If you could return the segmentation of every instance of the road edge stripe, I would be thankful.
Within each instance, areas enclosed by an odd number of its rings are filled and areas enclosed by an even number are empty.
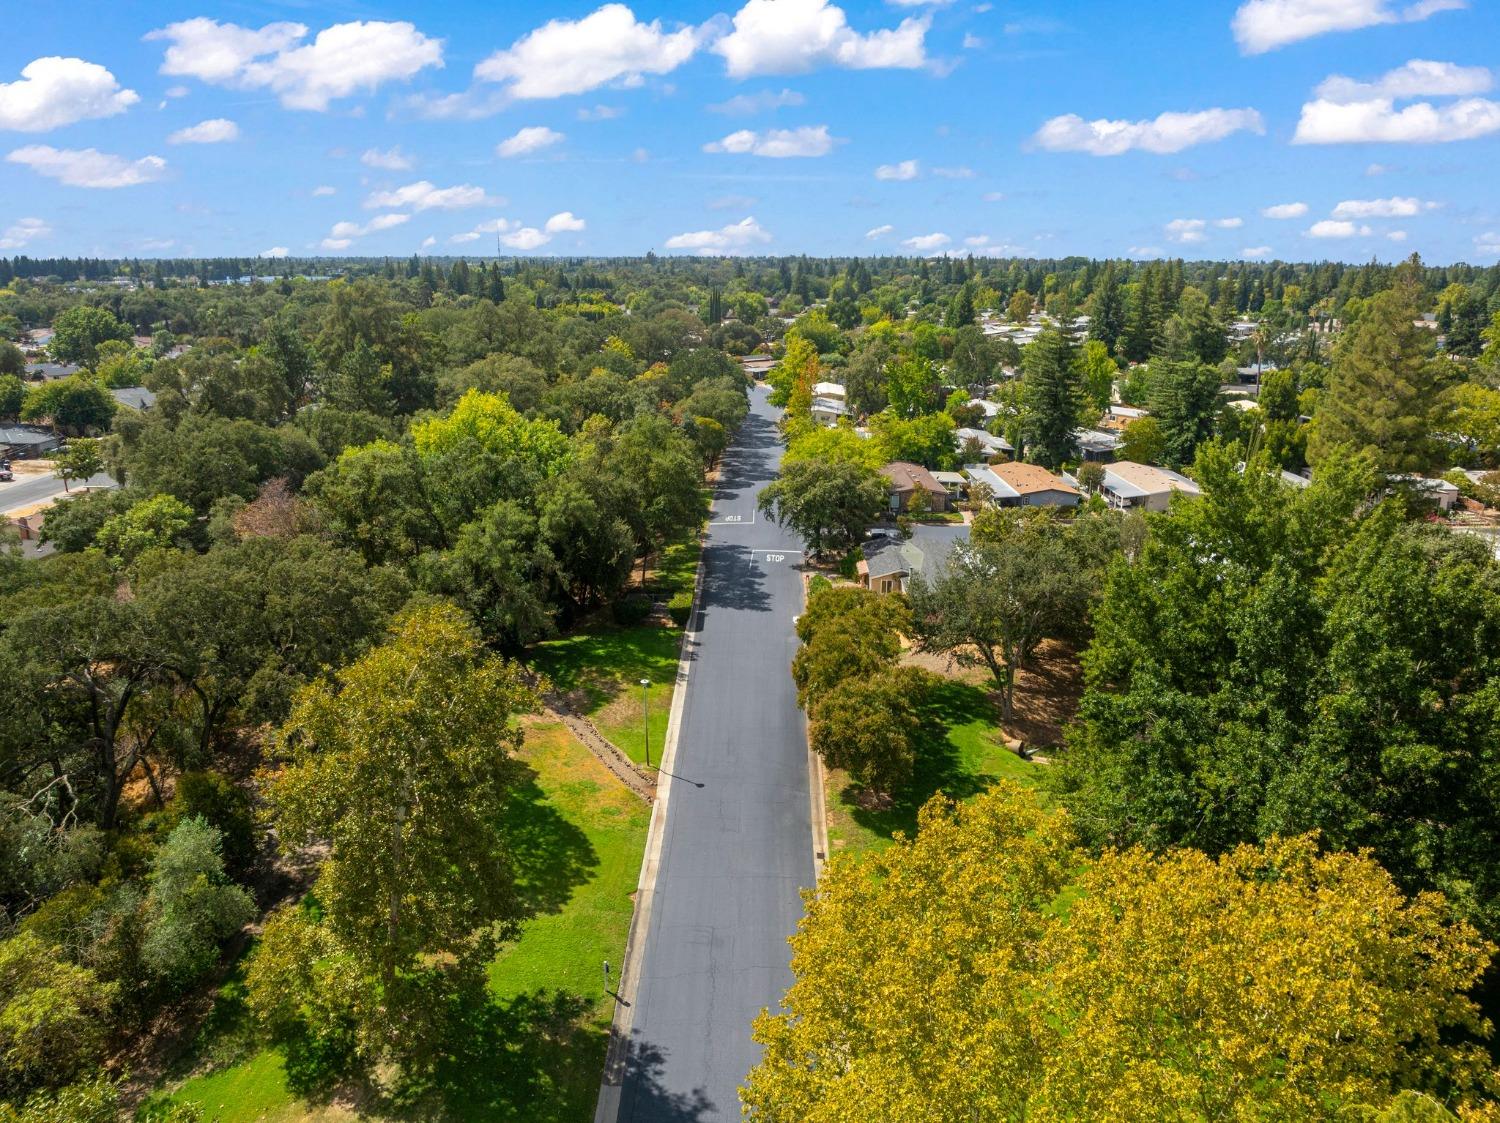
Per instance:
[[[665,836],[666,818],[673,784],[672,777],[693,652],[696,647],[700,620],[700,598],[707,545],[707,530],[700,532],[700,554],[695,574],[690,617],[683,636],[668,723],[658,775],[666,775],[667,784],[658,783],[626,947],[594,1120],[598,1123],[617,1123],[633,1025],[639,971],[654,903],[655,888]],[[711,499],[710,516],[718,502]]]

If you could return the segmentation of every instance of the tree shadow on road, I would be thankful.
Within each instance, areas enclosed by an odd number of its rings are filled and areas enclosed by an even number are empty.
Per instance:
[[[741,546],[714,545],[704,551],[704,578],[698,625],[700,629],[715,609],[735,609],[753,611],[771,611],[771,600],[764,587],[764,574],[754,559],[753,551]]]
[[[698,1123],[720,1114],[700,1087],[686,1093],[671,1091],[664,1086],[662,1079],[666,1056],[661,1048],[638,1039],[632,1042],[626,1064],[626,1072],[619,1115],[620,1123]],[[728,1109],[737,1116],[736,1107]]]

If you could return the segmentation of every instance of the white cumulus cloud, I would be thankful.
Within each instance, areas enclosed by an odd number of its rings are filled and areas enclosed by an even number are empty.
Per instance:
[[[240,134],[236,123],[228,119],[214,118],[175,131],[168,136],[167,141],[172,144],[208,144],[230,142],[238,139]]]
[[[167,164],[165,160],[153,154],[133,161],[123,156],[104,153],[92,148],[79,150],[59,149],[45,145],[34,145],[16,149],[8,154],[7,161],[29,167],[39,174],[56,179],[68,186],[101,189],[113,189],[137,185],[161,179],[166,174]]]
[[[706,230],[683,233],[668,238],[664,248],[675,250],[692,250],[701,254],[728,253],[743,251],[756,245],[770,242],[773,236],[761,226],[752,215],[738,222],[715,230]]]
[[[1241,257],[1253,259],[1268,257],[1273,249],[1269,246],[1261,245],[1252,247],[1243,248],[1240,252]]]
[[[49,223],[42,219],[34,217],[26,217],[17,220],[0,232],[0,250],[15,250],[24,248],[34,240],[45,238],[51,235],[52,229]]]
[[[0,129],[30,132],[44,131],[84,120],[109,117],[123,112],[140,99],[134,91],[121,88],[113,74],[103,66],[77,58],[49,56],[33,60],[22,69],[20,80],[0,84]]]
[[[858,69],[893,68],[916,69],[926,65],[925,36],[931,22],[927,16],[904,19],[896,28],[860,33],[850,27],[844,10],[826,0],[748,0],[733,18],[733,29],[711,47],[725,59],[729,76],[741,78],[764,74],[803,73],[824,65]]]
[[[288,257],[289,253],[288,247],[282,246],[274,246],[260,252],[259,257],[264,258],[274,258],[276,259]]]
[[[1293,202],[1282,204],[1271,205],[1262,209],[1261,214],[1267,218],[1281,220],[1298,218],[1308,214],[1309,206],[1304,202]]]
[[[1339,202],[1331,212],[1334,219],[1351,219],[1409,217],[1436,208],[1437,204],[1420,200],[1414,197],[1392,197],[1383,199],[1359,200],[1347,200]]]
[[[496,154],[504,158],[511,158],[531,154],[555,145],[565,140],[565,134],[544,126],[531,126],[519,129],[516,133],[497,144]]]
[[[879,165],[875,170],[874,175],[877,180],[886,181],[908,181],[916,179],[919,174],[919,162],[915,159],[910,159],[894,164]]]
[[[664,32],[661,21],[640,22],[629,7],[620,3],[609,3],[580,20],[554,19],[477,64],[473,73],[477,80],[504,84],[509,95],[518,99],[550,98],[585,92],[610,83],[639,84],[647,74],[666,74],[688,60],[700,46],[701,32],[692,26]]]
[[[865,238],[869,240],[873,240],[881,238],[894,232],[895,227],[890,224],[883,224],[868,230],[865,234]]]
[[[373,192],[363,204],[368,208],[409,208],[416,211],[435,209],[460,209],[483,205],[503,206],[506,200],[491,196],[482,187],[466,184],[441,189],[426,179],[393,189]]]
[[[1370,235],[1372,231],[1368,225],[1361,225],[1351,221],[1330,219],[1314,223],[1306,232],[1308,236],[1315,238],[1345,238]]]
[[[903,240],[901,244],[917,252],[931,252],[949,244],[952,239],[945,233],[935,232],[930,234],[914,236]]]
[[[1474,242],[1477,253],[1482,256],[1491,256],[1500,255],[1500,231],[1490,231],[1475,236]]]
[[[586,230],[586,222],[569,211],[563,211],[551,216],[544,225],[545,233],[554,234],[564,232],[576,232]]]
[[[1452,63],[1414,59],[1370,82],[1362,82],[1340,75],[1331,76],[1319,85],[1315,92],[1317,97],[1339,102],[1350,102],[1378,98],[1407,99],[1426,96],[1468,96],[1488,92],[1493,86],[1493,75],[1483,66],[1463,67]]]
[[[359,161],[366,166],[384,170],[397,171],[410,170],[415,164],[414,158],[403,152],[399,145],[386,150],[371,148],[364,151]]]
[[[1468,98],[1440,105],[1420,101],[1397,109],[1390,97],[1351,102],[1338,102],[1320,98],[1304,104],[1292,143],[1297,144],[1383,143],[1442,143],[1473,139],[1500,131],[1500,102],[1482,98]]]
[[[374,216],[369,222],[362,224],[350,221],[340,221],[333,225],[328,236],[321,242],[322,248],[334,250],[347,248],[354,239],[402,225],[409,221],[411,216],[405,213],[389,213]]]
[[[197,78],[205,82],[242,89],[266,89],[276,94],[284,108],[325,111],[333,100],[376,89],[387,81],[406,81],[427,67],[442,67],[442,41],[424,35],[409,22],[355,21],[331,25],[307,43],[308,27],[292,22],[271,23],[257,30],[198,16],[149,33],[145,38],[169,42],[160,71],[167,75]]]
[[[336,188],[330,185],[319,185],[312,190],[311,194],[315,197],[321,197],[336,195]]]
[[[1213,226],[1223,229],[1236,229],[1243,226],[1243,219],[1239,217],[1226,217],[1214,220]]]
[[[703,145],[703,151],[713,153],[745,154],[771,158],[822,157],[831,152],[837,140],[830,135],[828,126],[820,125],[783,129],[771,129],[763,131],[739,130],[719,140]]]
[[[1193,244],[1203,242],[1206,238],[1205,229],[1207,225],[1206,221],[1202,219],[1173,219],[1165,225],[1164,230],[1167,238],[1172,241],[1185,244]]]
[[[522,227],[509,233],[501,234],[501,240],[507,247],[522,251],[529,251],[537,248],[551,241],[551,235],[534,227]]]
[[[1232,30],[1242,53],[1257,54],[1330,32],[1354,30],[1376,25],[1425,20],[1436,13],[1466,7],[1466,0],[1422,0],[1403,6],[1392,5],[1388,0],[1247,0],[1236,12],[1232,21]]]
[[[1132,150],[1161,154],[1175,153],[1198,144],[1220,140],[1241,130],[1261,134],[1265,131],[1261,115],[1254,109],[1215,108],[1193,112],[1164,112],[1154,119],[1138,121],[1100,119],[1089,121],[1073,114],[1055,117],[1045,122],[1035,135],[1034,141],[1039,147],[1053,151],[1077,151],[1099,156],[1116,156]]]

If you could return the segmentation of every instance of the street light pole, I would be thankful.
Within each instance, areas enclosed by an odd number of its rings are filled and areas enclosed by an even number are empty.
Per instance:
[[[643,689],[643,721],[645,736],[645,766],[650,769],[649,718],[649,688],[651,684],[649,678],[641,678],[640,683]]]

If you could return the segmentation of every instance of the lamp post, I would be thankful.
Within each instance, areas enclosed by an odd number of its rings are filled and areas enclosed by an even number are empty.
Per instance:
[[[649,718],[649,688],[651,683],[649,678],[641,678],[640,683],[643,689],[643,721],[645,737],[645,766],[650,769]]]

